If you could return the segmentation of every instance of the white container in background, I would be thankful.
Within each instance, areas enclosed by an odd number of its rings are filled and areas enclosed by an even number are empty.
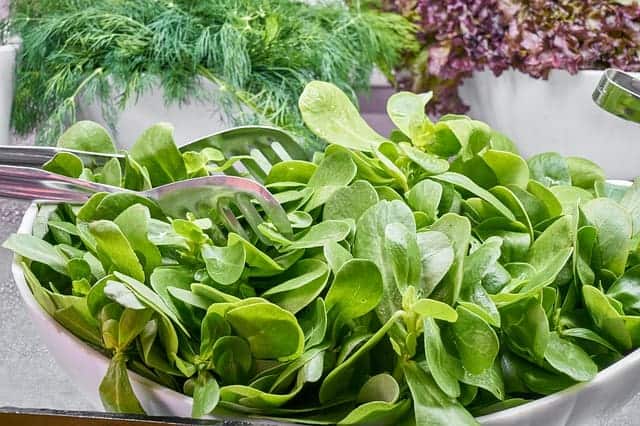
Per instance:
[[[564,155],[580,156],[593,160],[603,167],[608,177],[619,179],[630,179],[640,176],[640,124],[626,121],[600,109],[590,98],[603,72],[587,70],[571,75],[564,71],[552,71],[548,80],[535,79],[525,74],[510,69],[497,78],[489,71],[475,73],[472,78],[466,80],[460,90],[461,97],[471,108],[467,115],[486,122],[493,128],[504,133],[514,141],[524,157],[547,151],[556,151]],[[635,73],[635,77],[640,77],[640,73]]]
[[[118,111],[114,137],[119,149],[130,149],[134,143],[144,130],[159,122],[168,122],[174,126],[174,139],[178,145],[182,145],[193,140],[224,129],[231,126],[223,117],[222,111],[216,109],[215,97],[217,93],[217,87],[206,80],[202,79],[202,91],[211,94],[203,99],[193,99],[181,104],[174,103],[166,104],[163,97],[163,90],[158,86],[145,91],[136,99],[129,102],[124,110]],[[89,103],[80,101],[77,112],[78,120],[89,120],[97,122],[108,128],[100,102],[96,101]]]
[[[119,111],[115,125],[115,137],[119,149],[129,149],[145,129],[158,122],[170,122],[175,128],[174,138],[179,146],[193,140],[224,129],[234,125],[229,122],[216,104],[216,97],[219,96],[217,87],[207,80],[201,79],[203,91],[211,94],[203,99],[193,99],[180,105],[175,103],[168,104],[164,102],[162,88],[158,86],[146,91],[137,99],[129,103],[123,111]],[[386,113],[386,99],[395,92],[382,74],[376,71],[372,76],[370,93],[360,95],[360,105],[362,114],[372,127],[384,135],[388,135],[393,126]],[[78,119],[95,121],[107,127],[100,102],[84,102],[80,100],[77,111]]]
[[[9,145],[10,121],[14,89],[15,61],[17,46],[12,44],[0,45],[0,145]]]

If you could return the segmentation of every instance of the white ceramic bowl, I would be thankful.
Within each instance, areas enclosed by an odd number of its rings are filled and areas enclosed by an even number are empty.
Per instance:
[[[585,70],[572,75],[564,71],[552,70],[548,80],[535,79],[518,71],[510,70],[497,77],[489,71],[477,72],[470,79],[466,80],[460,90],[461,97],[470,107],[469,116],[487,122],[491,127],[502,132],[512,139],[525,158],[540,152],[555,151],[565,155],[582,156],[595,161],[603,167],[607,176],[619,179],[632,179],[640,175],[640,164],[637,157],[640,152],[640,125],[619,118],[601,109],[592,101],[591,97],[603,71]],[[640,73],[631,73],[636,77],[640,77]]]
[[[524,405],[479,418],[480,423],[486,426],[505,426],[509,425],[530,426],[559,426],[572,425],[579,426],[601,424],[640,391],[640,350],[636,350],[617,363],[602,371],[590,382],[577,385],[555,394]],[[46,313],[35,300],[27,284],[17,257],[12,264],[12,273],[20,294],[42,339],[57,362],[76,384],[96,409],[101,409],[98,387],[107,369],[109,361],[104,355],[96,351],[65,329]],[[189,417],[191,410],[191,398],[166,388],[130,371],[133,388],[145,411],[151,415]],[[26,212],[17,232],[31,234],[38,207],[33,203]]]

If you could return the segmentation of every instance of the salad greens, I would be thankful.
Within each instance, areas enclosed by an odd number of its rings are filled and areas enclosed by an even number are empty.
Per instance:
[[[127,368],[193,398],[193,417],[230,412],[314,424],[476,424],[474,417],[514,406],[588,380],[640,344],[640,180],[628,188],[605,182],[601,168],[589,161],[546,152],[524,161],[506,137],[465,116],[447,116],[435,124],[422,113],[429,96],[400,93],[389,99],[388,111],[398,128],[387,140],[371,129],[335,85],[312,81],[299,99],[301,113],[311,129],[329,144],[310,161],[284,161],[271,168],[265,181],[288,214],[295,235],[283,236],[268,221],[243,235],[224,229],[214,211],[208,217],[166,217],[154,202],[132,193],[96,194],[84,205],[41,206],[31,235],[12,235],[3,245],[18,254],[34,298],[64,327],[113,359],[99,390],[106,409],[132,413],[142,412],[127,375]],[[181,154],[174,145],[169,124],[158,124],[144,133],[123,162],[111,161],[98,168],[87,168],[74,155],[60,154],[44,166],[47,170],[136,190],[219,171],[240,158],[226,158],[215,149]],[[114,152],[107,133],[93,123],[81,122],[70,128],[60,139],[60,146]]]

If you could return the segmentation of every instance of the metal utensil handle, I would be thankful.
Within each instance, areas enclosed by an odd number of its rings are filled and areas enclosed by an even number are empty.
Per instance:
[[[64,176],[33,168],[25,167],[0,165],[0,196],[23,199],[49,201],[83,202],[89,199],[91,195],[97,192],[115,192],[121,189],[113,187]]]
[[[608,112],[624,119],[638,123],[640,123],[640,79],[635,78],[633,75],[614,69],[606,69],[603,74],[593,93],[592,98],[597,105]]]
[[[56,148],[50,147],[17,146],[16,146],[3,145],[5,146],[0,146],[0,163],[8,165],[14,165],[40,167],[54,157],[58,151]]]
[[[73,154],[80,157],[85,167],[99,166],[103,165],[112,158],[124,159],[124,155],[118,154],[95,153],[55,147],[25,146],[0,145],[0,164],[40,168],[57,154],[61,152],[65,152]]]

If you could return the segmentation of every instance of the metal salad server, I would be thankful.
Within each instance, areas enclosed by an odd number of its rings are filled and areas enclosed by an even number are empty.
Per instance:
[[[603,109],[619,117],[636,123],[640,123],[640,80],[627,73],[614,69],[606,69],[603,74],[593,93],[592,98],[597,105]]]
[[[261,207],[264,214],[284,236],[292,236],[292,229],[286,213],[271,193],[259,183],[251,179],[221,174],[179,181],[139,192],[60,175],[39,169],[27,167],[0,165],[0,196],[41,201],[79,203],[85,202],[96,192],[114,193],[119,192],[128,192],[155,200],[165,215],[176,218],[184,218],[189,211],[199,217],[210,217],[211,211],[215,212],[216,217],[228,230],[246,237],[246,232],[237,217],[234,209],[240,212],[246,221],[258,237],[264,239],[257,226],[265,221],[255,206],[255,202]]]
[[[239,176],[250,175],[259,182],[263,182],[272,166],[282,161],[308,159],[307,155],[297,141],[288,133],[278,128],[266,126],[241,126],[214,133],[179,147],[180,152],[199,151],[205,148],[214,148],[220,150],[226,158],[242,155],[243,159],[235,163],[224,173]],[[114,154],[96,153],[53,147],[0,145],[0,164],[20,166],[40,167],[60,152],[67,152],[72,153],[80,157],[86,167],[101,166],[112,158],[116,158],[123,162],[126,154]]]

